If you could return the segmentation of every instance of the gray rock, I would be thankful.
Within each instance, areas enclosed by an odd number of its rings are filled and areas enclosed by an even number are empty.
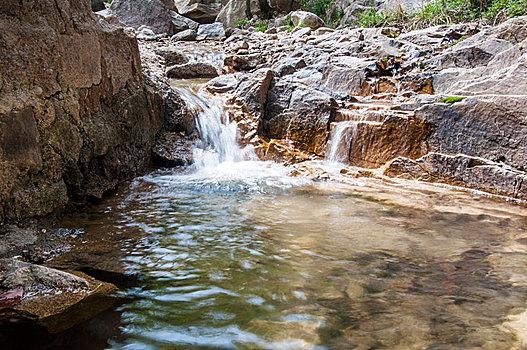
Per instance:
[[[182,31],[172,36],[170,40],[173,41],[192,41],[196,40],[197,35],[197,31],[192,29],[189,29]]]
[[[207,63],[194,62],[184,64],[172,66],[167,69],[166,74],[169,78],[178,79],[206,78],[217,77],[218,75],[217,69],[213,66]]]
[[[51,332],[58,332],[66,330],[78,322],[94,316],[105,309],[113,306],[114,302],[109,295],[116,291],[116,287],[111,284],[98,281],[81,273],[77,275],[42,266],[32,264],[13,259],[0,259],[0,290],[5,291],[14,298],[2,301],[10,303],[10,308],[15,314],[36,319],[44,325]],[[76,312],[71,313],[65,312],[73,307],[77,307]]]
[[[193,0],[176,0],[175,3],[178,13],[183,16],[191,19],[201,24],[213,23],[218,15],[221,8],[221,3],[216,3],[207,1],[201,2]]]
[[[314,14],[310,12],[302,11],[295,11],[290,14],[291,20],[294,26],[303,28],[308,27],[314,30],[319,28],[325,26],[324,22],[321,18]]]
[[[429,151],[451,154],[463,154],[474,157],[479,157],[496,162],[500,162],[523,171],[527,170],[527,143],[525,142],[527,133],[527,111],[523,107],[527,102],[527,96],[492,96],[485,96],[471,97],[461,102],[453,104],[438,103],[425,106],[417,111],[416,115],[430,125],[433,130],[426,142]]]
[[[277,63],[273,68],[273,69],[279,77],[287,75],[292,74],[298,70],[306,67],[306,65],[305,61],[301,58],[287,58]]]
[[[253,16],[258,16],[261,14],[260,7],[258,0],[252,0],[248,1],[244,0],[229,0],[225,6],[223,6],[216,19],[217,22],[221,22],[227,28],[236,28],[237,21],[245,19],[252,19]],[[246,6],[249,5],[249,8]]]
[[[164,63],[166,66],[170,66],[183,64],[188,63],[189,59],[184,55],[175,47],[169,47],[171,46],[167,47],[163,47],[156,50],[156,54],[160,56],[164,59]]]
[[[298,148],[304,151],[323,155],[325,148],[329,121],[337,106],[335,100],[325,93],[314,90],[295,82],[291,75],[290,75],[272,83],[268,93],[265,108],[265,114],[262,119],[262,136],[275,139],[288,139],[295,143]]]
[[[103,0],[91,0],[91,7],[93,12],[96,12],[101,11],[106,9],[106,7]]]
[[[512,197],[520,199],[527,199],[527,173],[512,169],[507,167],[502,164],[491,162],[485,159],[459,154],[452,156],[440,153],[430,153],[416,160],[412,160],[407,158],[397,158],[388,164],[383,173],[388,176],[415,179],[423,181],[440,182],[456,185]]]
[[[183,16],[173,11],[170,12],[170,13],[172,21],[174,27],[173,29],[174,33],[178,33],[187,30],[192,30],[196,31],[199,27],[199,23],[194,21],[191,19]]]
[[[173,34],[174,30],[174,26],[172,20],[171,11],[159,0],[113,0],[110,9],[122,23],[137,30],[142,26],[147,26],[156,34]]]
[[[154,162],[157,166],[168,167],[173,167],[190,165],[193,161],[192,150],[193,142],[186,137],[178,133],[170,132],[165,132],[157,139],[153,149],[153,158]]]
[[[225,38],[225,30],[222,23],[217,22],[210,24],[203,24],[198,27],[197,35],[196,40],[219,40]]]

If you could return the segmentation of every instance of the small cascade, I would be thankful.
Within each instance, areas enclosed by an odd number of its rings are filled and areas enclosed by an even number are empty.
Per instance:
[[[177,90],[182,99],[184,99],[188,108],[196,113],[196,126],[200,136],[200,140],[195,145],[193,151],[194,165],[197,169],[210,168],[217,166],[222,163],[226,163],[239,162],[245,160],[255,160],[256,156],[250,147],[241,148],[237,141],[237,137],[238,131],[236,122],[229,119],[229,115],[223,109],[224,101],[218,97],[209,96],[202,92],[194,92],[184,88],[178,88]]]
[[[328,149],[327,153],[326,158],[329,162],[344,162],[348,160],[350,150],[353,139],[353,137],[356,132],[357,126],[357,122],[353,121],[346,121],[342,122],[334,123],[333,122],[331,130],[331,137],[328,143]]]

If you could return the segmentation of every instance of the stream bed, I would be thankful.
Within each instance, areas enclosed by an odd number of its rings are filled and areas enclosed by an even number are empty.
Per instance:
[[[311,181],[301,177],[288,177],[286,168],[272,162],[222,162],[216,167],[194,171],[160,170],[138,179],[113,198],[83,214],[67,217],[61,227],[82,228],[79,235],[72,239],[73,250],[53,263],[73,266],[80,262],[106,271],[122,269],[125,273],[137,276],[137,281],[118,292],[123,301],[113,308],[63,334],[49,337],[50,348],[177,349],[433,349],[475,348],[492,349],[521,348],[527,303],[527,218],[525,208],[491,200],[481,195],[428,185],[416,187],[357,181],[350,184]]]

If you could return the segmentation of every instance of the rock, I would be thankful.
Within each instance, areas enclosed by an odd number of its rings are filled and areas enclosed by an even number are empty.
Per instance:
[[[166,73],[169,78],[178,79],[206,78],[210,78],[218,76],[218,73],[215,67],[207,63],[193,62],[180,65],[176,65],[168,68]]]
[[[165,6],[168,9],[175,12],[176,8],[174,0],[161,0],[161,1]]]
[[[235,75],[222,75],[209,81],[206,86],[207,90],[213,93],[224,93],[233,91],[238,85],[239,81]]]
[[[195,129],[195,112],[191,110],[177,92],[170,88],[166,93],[165,100],[166,105],[165,108],[164,129],[171,132],[178,132],[183,133],[186,135],[191,135]]]
[[[307,27],[296,27],[292,33],[292,36],[296,38],[299,38],[303,36],[307,36],[307,35],[311,34],[311,28]]]
[[[301,150],[321,155],[324,153],[329,122],[336,109],[336,101],[327,94],[306,87],[300,84],[295,83],[290,75],[272,83],[268,93],[265,109],[265,114],[262,119],[261,124],[262,136],[275,139],[289,139]]]
[[[314,14],[309,12],[303,11],[295,11],[290,14],[291,20],[294,26],[302,28],[307,27],[311,28],[313,30],[317,29],[324,26],[324,22],[321,18]]]
[[[168,167],[173,167],[190,165],[193,161],[192,150],[193,145],[192,141],[178,133],[170,132],[165,132],[157,139],[153,149],[153,156],[154,162],[157,166]]]
[[[290,12],[298,9],[300,5],[300,2],[296,0],[270,0],[269,3],[270,7],[278,13],[284,13],[286,14]]]
[[[225,6],[223,6],[216,19],[217,22],[221,22],[225,28],[234,28],[237,26],[237,22],[244,19],[252,19],[253,16],[258,16],[261,14],[260,7],[258,0],[252,0],[248,1],[244,0],[229,0]]]
[[[273,68],[273,69],[276,73],[277,76],[281,77],[287,75],[292,74],[298,70],[306,67],[306,64],[304,60],[300,58],[287,58],[277,63]]]
[[[156,54],[157,54],[163,58],[166,66],[177,65],[188,63],[188,59],[185,55],[181,54],[177,48],[173,47],[164,47],[156,50]]]
[[[0,6],[3,43],[0,47],[0,74],[1,78],[0,111],[0,222],[22,220],[31,217],[39,217],[61,210],[71,203],[82,203],[88,199],[100,198],[122,180],[132,177],[146,168],[150,160],[150,148],[163,120],[163,101],[153,88],[145,88],[141,71],[141,63],[136,39],[124,31],[99,21],[93,14],[89,2],[68,0],[64,1],[40,0],[38,6],[26,6],[15,0],[4,0]]]
[[[176,0],[175,3],[178,13],[183,16],[191,19],[201,24],[213,23],[218,15],[221,7],[221,3],[207,2],[200,2],[193,0]]]
[[[263,56],[258,54],[247,55],[243,55],[229,55],[224,58],[224,70],[228,73],[239,72],[244,71],[248,71],[252,70],[256,68],[261,64],[265,62]]]
[[[401,177],[426,181],[439,182],[466,187],[521,199],[527,199],[527,173],[510,168],[484,159],[460,154],[453,156],[432,152],[416,160],[412,160],[407,158],[397,158],[388,164],[383,174],[394,177]]]
[[[259,118],[263,115],[268,92],[271,83],[274,77],[273,70],[263,68],[256,71],[250,75],[241,78],[234,92],[234,94],[239,101],[243,101],[247,110],[253,115]]]
[[[222,23],[218,22],[210,24],[204,24],[200,25],[198,29],[197,34],[196,40],[219,40],[225,38],[225,31]]]
[[[172,36],[170,40],[173,41],[192,41],[196,40],[197,34],[196,30],[191,29],[187,29],[187,30],[182,31]]]
[[[159,0],[113,0],[110,9],[120,21],[127,26],[138,29],[142,26],[146,26],[152,30],[155,34],[174,34],[174,26],[172,20],[171,11]]]
[[[15,292],[19,297],[12,301],[9,307],[11,311],[6,315],[13,314],[23,317],[35,319],[46,325],[49,331],[56,332],[72,327],[78,321],[92,317],[114,303],[108,296],[116,291],[116,287],[108,283],[101,282],[82,274],[75,275],[46,267],[27,263],[14,259],[0,259],[0,290]],[[6,310],[1,310],[4,315]]]
[[[91,0],[91,7],[93,12],[96,12],[101,11],[106,9],[106,7],[103,0]]]
[[[527,145],[524,141],[527,134],[527,111],[523,107],[527,102],[527,96],[490,96],[470,97],[458,103],[450,104],[441,103],[426,105],[416,112],[416,116],[432,127],[432,132],[426,141],[428,149],[433,152],[439,152],[449,154],[463,154],[474,157],[479,157],[495,162],[500,162],[523,171],[527,170]]]
[[[195,31],[199,28],[199,23],[194,21],[191,19],[183,16],[173,11],[170,12],[173,26],[173,32],[176,33],[182,32],[187,30],[191,30]]]
[[[335,96],[356,95],[365,95],[369,94],[367,79],[375,74],[377,70],[376,62],[370,59],[354,57],[337,57],[324,67],[321,82],[325,91]]]
[[[151,28],[145,26],[141,26],[138,30],[136,35],[137,39],[144,40],[149,40],[151,41],[156,40],[159,38]]]
[[[325,34],[334,32],[335,30],[331,28],[323,27],[317,28],[314,32],[315,35],[323,35]]]

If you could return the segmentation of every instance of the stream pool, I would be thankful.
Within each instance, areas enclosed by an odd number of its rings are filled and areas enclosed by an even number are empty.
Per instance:
[[[273,163],[249,161],[223,164],[195,172],[158,171],[136,180],[112,199],[92,208],[88,213],[67,217],[61,227],[82,228],[82,233],[72,240],[73,250],[55,262],[72,266],[82,261],[103,270],[119,269],[138,276],[136,281],[119,292],[123,302],[65,333],[45,337],[39,348],[114,349],[500,349],[522,348],[527,321],[527,217],[524,207],[494,201],[481,195],[430,185],[409,186],[357,180],[353,183],[315,182],[299,177],[288,177],[286,168]]]

